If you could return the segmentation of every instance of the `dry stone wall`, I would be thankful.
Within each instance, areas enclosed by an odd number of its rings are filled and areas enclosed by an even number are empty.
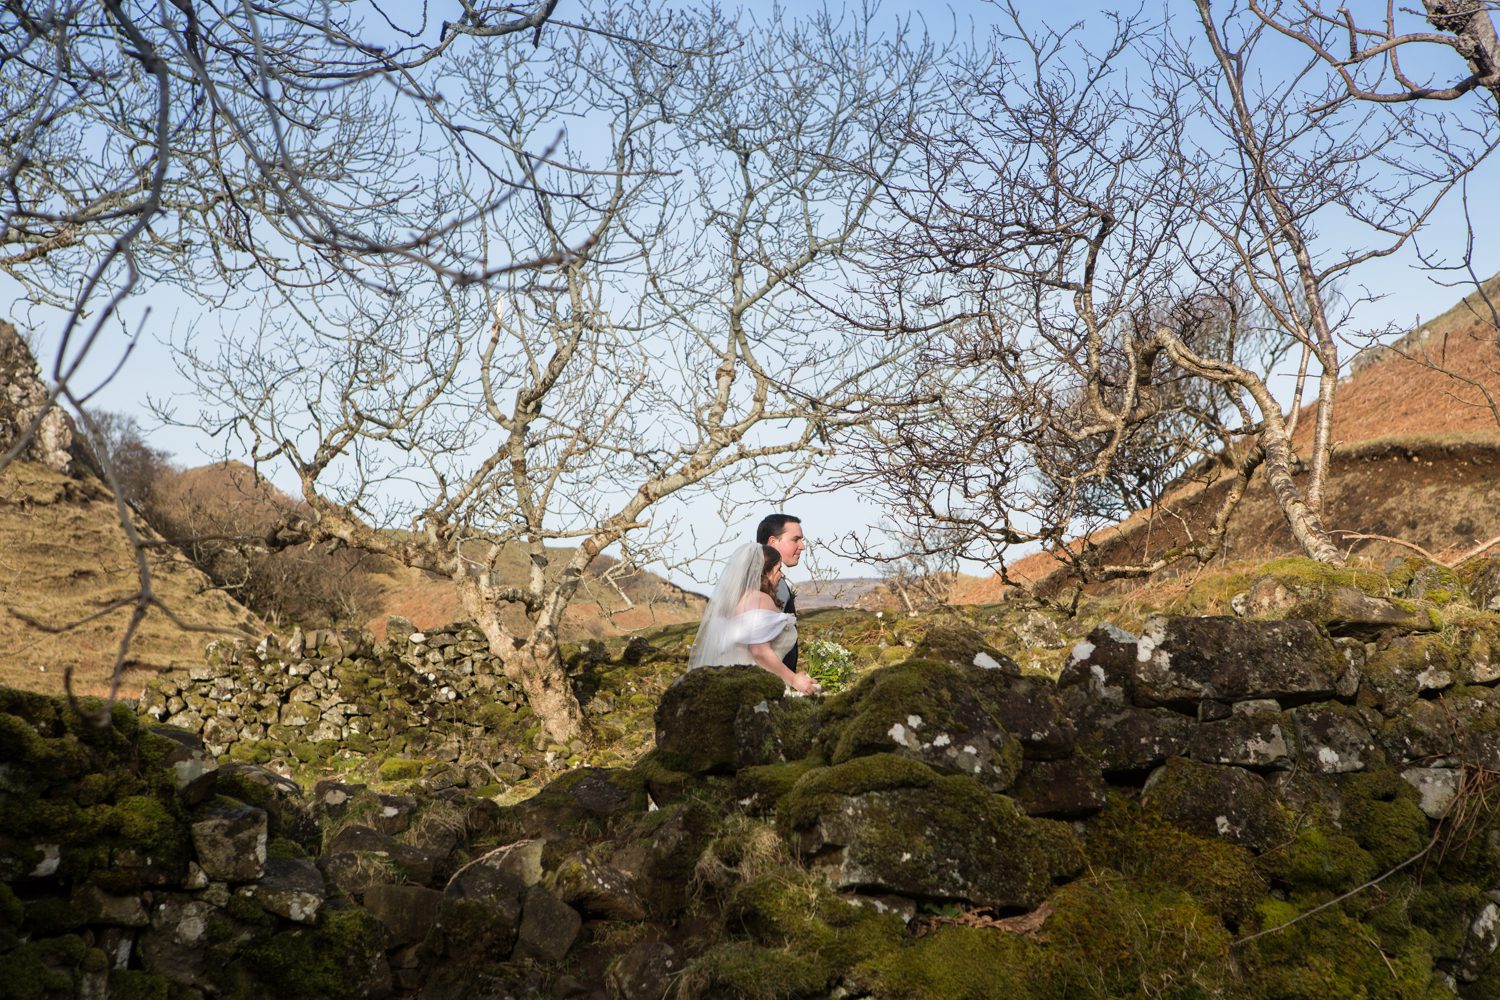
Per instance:
[[[271,634],[255,646],[238,640],[211,643],[203,664],[191,668],[185,676],[160,679],[145,690],[137,708],[145,717],[198,735],[211,756],[247,762],[312,761],[377,752],[383,757],[404,756],[447,765],[445,783],[479,787],[520,780],[532,766],[551,761],[518,688],[505,678],[479,630],[462,623],[423,632],[404,619],[391,618],[386,642],[377,642],[369,631],[297,630],[284,641]]]

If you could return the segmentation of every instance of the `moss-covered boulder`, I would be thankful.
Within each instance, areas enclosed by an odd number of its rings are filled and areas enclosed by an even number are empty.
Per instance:
[[[1392,599],[1389,581],[1381,573],[1353,568],[1336,568],[1301,557],[1268,563],[1238,605],[1250,616],[1265,620],[1302,619],[1324,627],[1330,634],[1372,636],[1388,629],[1403,631],[1429,631],[1439,627],[1429,604],[1403,599]]]
[[[1017,676],[1021,673],[1019,665],[1012,659],[993,645],[989,640],[973,623],[956,617],[936,623],[930,627],[917,643],[911,654],[913,658],[963,667],[977,666]]]
[[[1462,673],[1458,653],[1450,639],[1438,634],[1392,636],[1382,642],[1367,659],[1362,669],[1363,682],[1362,699],[1388,715],[1396,715],[1407,709],[1426,693],[1448,689],[1458,682]]]
[[[806,774],[784,798],[778,811],[778,826],[804,856],[821,860],[835,886],[922,898],[961,899],[989,906],[1029,909],[1042,900],[1057,881],[1076,875],[1084,860],[1077,840],[1065,823],[1026,817],[1012,799],[992,793],[974,779],[959,775],[941,775],[915,760],[893,754],[877,754]]]
[[[974,778],[993,791],[1007,790],[1019,772],[1023,748],[995,716],[996,696],[1006,681],[1019,679],[987,668],[921,660],[911,660],[874,672],[849,691],[830,699],[825,711],[819,744],[826,759],[837,765],[870,754],[892,753],[915,760],[943,773],[961,774]],[[1046,700],[1036,705],[1036,731],[1048,728],[1055,719]]]
[[[782,681],[756,666],[703,667],[683,674],[664,693],[655,714],[656,746],[663,764],[675,770],[696,773],[733,771],[737,765],[740,741],[736,726],[752,724],[758,715],[769,715],[786,690]]]
[[[1168,821],[1198,836],[1218,837],[1258,852],[1285,838],[1289,830],[1289,818],[1275,794],[1262,777],[1240,767],[1206,764],[1184,758],[1173,758],[1152,774],[1143,794],[1143,801]]]
[[[1474,605],[1482,610],[1500,611],[1500,555],[1491,554],[1476,557],[1468,560],[1456,567],[1456,573],[1470,595]]]

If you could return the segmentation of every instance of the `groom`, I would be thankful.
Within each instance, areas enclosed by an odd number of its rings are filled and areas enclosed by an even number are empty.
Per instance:
[[[766,516],[758,525],[756,533],[756,542],[776,548],[781,557],[783,568],[796,567],[806,546],[800,519],[791,515],[778,513]],[[777,600],[781,602],[785,613],[796,614],[795,595],[784,575],[778,586]],[[789,670],[797,671],[798,647],[795,643],[782,661]]]

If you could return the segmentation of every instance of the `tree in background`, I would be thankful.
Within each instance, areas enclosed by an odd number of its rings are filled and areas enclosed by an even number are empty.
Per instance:
[[[49,404],[0,456],[0,470],[22,453],[56,402],[80,415],[98,389],[121,371],[145,325],[125,328],[122,309],[131,296],[159,286],[173,286],[213,310],[242,303],[247,290],[319,287],[353,278],[390,291],[387,268],[398,264],[441,271],[455,278],[481,278],[433,252],[440,239],[485,218],[528,183],[525,169],[500,179],[490,200],[443,206],[427,198],[426,172],[487,169],[475,136],[452,127],[430,68],[455,57],[475,38],[540,44],[557,0],[494,6],[467,3],[401,8],[374,2],[329,4],[321,2],[199,4],[77,0],[38,4],[7,1],[0,10],[0,267],[16,292],[16,317],[51,344]],[[119,525],[135,549],[139,586],[116,660],[116,682],[138,623],[151,608],[170,615],[153,594],[146,548],[120,498]],[[499,273],[540,263],[531,259],[493,262]],[[82,384],[90,359],[106,373]]]
[[[1242,7],[1201,4],[1198,29],[1182,34],[1135,19],[1120,20],[1108,42],[1028,24],[1011,8],[1011,26],[963,58],[950,74],[951,107],[915,134],[928,164],[919,184],[885,186],[906,223],[891,244],[890,284],[962,321],[953,333],[934,342],[908,374],[933,402],[872,426],[862,470],[901,519],[965,555],[1002,568],[1012,546],[1040,544],[1087,579],[1147,574],[1181,559],[1211,559],[1253,471],[1261,468],[1298,543],[1314,559],[1343,562],[1321,521],[1346,302],[1338,290],[1363,262],[1397,251],[1420,233],[1435,207],[1491,152],[1496,120],[1421,101],[1397,107],[1351,97],[1341,83],[1282,68],[1289,44]],[[1125,512],[1158,501],[1167,483],[1190,468],[1234,478],[1206,532],[1141,563],[1103,564],[1090,534]],[[1278,401],[1269,381],[1274,361],[1298,357],[1300,374],[1289,406]],[[1314,426],[1305,482],[1291,441],[1305,399],[1311,397]]]
[[[452,67],[450,121],[483,137],[492,167],[428,179],[432,199],[446,208],[491,201],[506,170],[526,170],[527,187],[483,226],[438,241],[452,267],[390,271],[402,294],[383,297],[357,277],[263,310],[268,326],[233,336],[219,354],[181,347],[215,424],[229,428],[260,463],[282,462],[298,477],[309,511],[283,525],[286,543],[333,540],[445,576],[554,740],[574,739],[584,720],[558,651],[558,624],[593,562],[614,545],[628,564],[651,563],[686,543],[659,503],[705,492],[762,501],[816,467],[845,428],[865,420],[886,393],[887,370],[907,351],[900,339],[877,337],[822,304],[862,290],[881,227],[872,224],[880,187],[907,168],[907,136],[926,99],[928,56],[922,45],[882,36],[862,17],[747,23],[711,12],[675,15],[635,10],[600,18],[597,33],[571,35],[542,49],[482,45]],[[473,281],[451,280],[462,261],[496,273],[495,261],[550,258],[554,264]],[[505,585],[497,567],[518,548],[530,562],[525,583]],[[506,607],[524,610],[523,629],[505,623]]]

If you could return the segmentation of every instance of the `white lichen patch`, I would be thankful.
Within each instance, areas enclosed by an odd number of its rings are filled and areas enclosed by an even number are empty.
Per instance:
[[[1096,648],[1094,644],[1087,641],[1080,641],[1071,648],[1069,665],[1084,662],[1090,659]]]
[[[30,877],[38,878],[50,876],[56,872],[60,865],[60,846],[56,844],[44,844],[39,846],[43,855],[42,859],[30,873]]]
[[[914,750],[920,749],[920,741],[901,723],[897,722],[893,724],[888,733],[895,744]]]
[[[992,657],[981,651],[976,654],[973,661],[974,665],[986,669],[1001,669],[1001,664]]]
[[[922,718],[917,715],[908,715],[907,720],[907,725],[913,729],[918,729],[922,726],[923,722]]]

